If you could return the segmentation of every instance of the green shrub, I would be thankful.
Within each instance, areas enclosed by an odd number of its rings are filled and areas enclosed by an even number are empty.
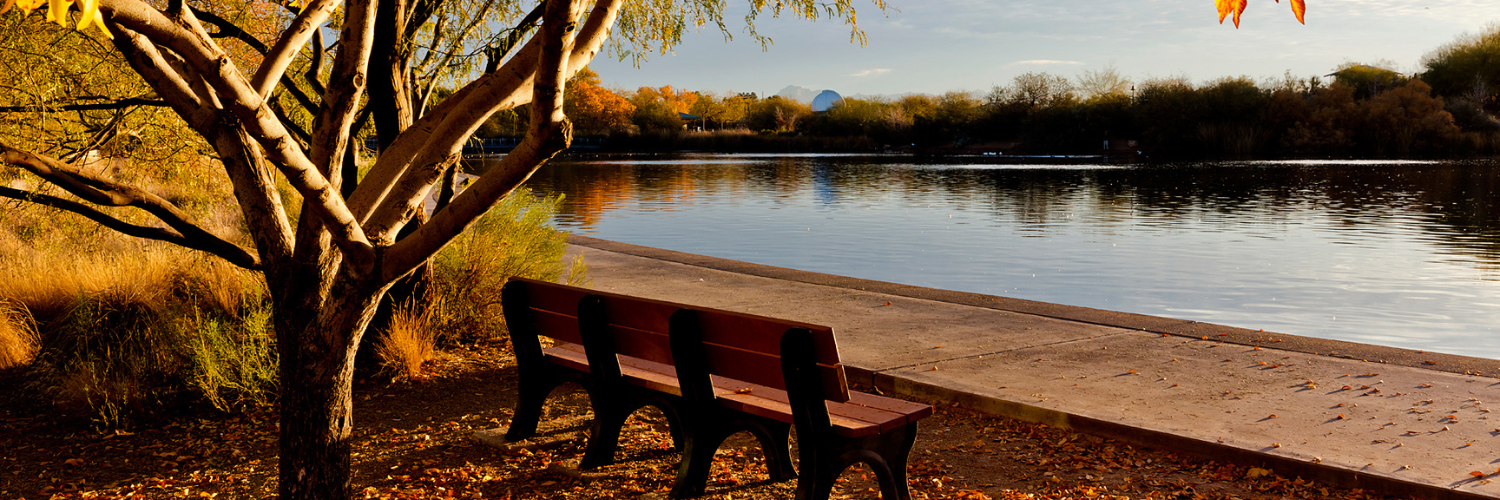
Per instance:
[[[504,199],[433,259],[434,288],[439,301],[444,304],[442,316],[433,320],[442,326],[439,331],[489,338],[504,332],[500,303],[500,290],[509,277],[516,276],[555,282],[561,280],[570,284],[585,284],[587,269],[579,256],[565,261],[567,235],[554,229],[551,220],[563,200],[562,195],[549,198],[536,197],[528,189],[520,188]]]

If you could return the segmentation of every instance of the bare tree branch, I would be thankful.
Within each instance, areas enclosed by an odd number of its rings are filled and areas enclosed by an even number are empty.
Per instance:
[[[530,102],[532,78],[537,60],[539,35],[531,40],[497,71],[485,75],[466,85],[407,130],[380,156],[350,200],[350,206],[376,240],[384,241],[395,233],[418,201],[421,193],[426,193],[436,181],[448,161],[456,160],[462,144],[484,120],[501,109],[508,109]],[[621,0],[601,0],[595,6],[577,36],[568,59],[567,76],[582,69],[600,50],[620,9]],[[413,167],[421,171],[410,179]]]
[[[311,135],[293,120],[279,100],[274,99],[270,101],[270,107],[277,117],[299,141],[305,149],[310,146],[312,140]]]
[[[319,94],[327,94],[327,89],[321,80],[326,53],[324,45],[324,39],[321,28],[314,31],[311,55],[311,62],[303,76],[313,88],[314,91]]]
[[[178,240],[169,240],[182,245],[212,253],[243,267],[258,268],[259,260],[250,252],[192,222],[191,217],[169,201],[136,187],[122,184],[75,169],[55,159],[13,148],[0,142],[0,161],[21,167],[91,203],[107,206],[128,206],[144,210],[174,229]],[[58,200],[38,198],[38,202],[79,213],[113,228],[112,223],[99,219],[108,217],[92,209],[77,210],[79,204],[53,203]],[[120,231],[144,233],[144,228]],[[91,216],[87,211],[97,212]]]
[[[160,96],[172,104],[174,111],[195,129],[203,132],[218,154],[233,185],[235,194],[240,203],[243,216],[263,260],[273,266],[289,258],[292,252],[292,233],[291,226],[262,150],[243,128],[233,124],[232,117],[199,96],[149,40],[137,33],[114,23],[109,23],[115,45],[137,73],[147,80]]]
[[[170,105],[164,100],[137,98],[126,98],[109,102],[87,104],[39,105],[17,106],[0,106],[0,113],[33,112],[111,110],[128,108],[138,106],[151,106],[166,107]]]
[[[320,166],[322,175],[334,183],[335,190],[342,179],[341,174],[353,122],[358,112],[358,103],[365,90],[366,75],[374,37],[376,1],[347,4],[337,56],[328,85],[323,96],[323,105],[316,121],[310,146],[312,163]],[[298,228],[296,258],[303,261],[322,260],[327,250],[326,229],[321,222],[305,218]],[[315,67],[321,66],[321,34],[314,37],[318,43]]]
[[[313,35],[332,14],[340,2],[336,0],[311,0],[301,13],[295,18],[265,57],[249,84],[260,97],[269,97],[297,54]]]
[[[549,0],[545,12],[534,79],[530,129],[522,143],[493,168],[414,233],[393,245],[386,253],[381,272],[382,280],[394,280],[408,273],[470,226],[502,197],[511,192],[554,155],[567,148],[571,140],[571,126],[563,112],[563,85],[570,72],[570,60],[578,32],[576,18],[583,5],[580,0]]]
[[[255,256],[245,251],[234,255],[221,255],[209,246],[185,237],[178,233],[169,229],[134,225],[110,216],[85,204],[49,195],[4,187],[0,187],[0,197],[16,199],[75,213],[128,236],[167,242],[188,248],[207,252],[223,258],[233,264],[249,270],[261,270],[261,264]]]
[[[486,14],[492,7],[495,0],[487,0],[485,4],[474,14],[470,21],[458,34],[442,59],[436,61],[437,67],[445,67],[454,56],[458,53],[462,43],[479,23],[484,20]],[[423,116],[425,110],[438,81],[436,74],[430,74],[427,83],[423,85],[416,103],[417,116]],[[438,43],[441,37],[434,35],[432,44],[422,62],[418,67],[417,73],[428,74],[432,71],[433,55],[438,47]]]
[[[299,145],[269,108],[266,102],[237,69],[232,61],[187,14],[192,27],[185,27],[167,18],[154,9],[138,0],[103,0],[99,6],[109,19],[139,33],[173,50],[204,75],[224,100],[224,106],[266,150],[267,155],[308,202],[307,206],[322,219],[331,231],[334,240],[349,259],[357,264],[356,268],[374,269],[374,249],[360,225],[344,203],[336,188],[307,157]]]
[[[199,9],[193,8],[193,13],[199,18],[205,20],[214,25],[220,30],[210,35],[215,38],[232,38],[242,42],[262,55],[266,55],[269,50],[266,45],[247,31],[230,21],[211,12]]]

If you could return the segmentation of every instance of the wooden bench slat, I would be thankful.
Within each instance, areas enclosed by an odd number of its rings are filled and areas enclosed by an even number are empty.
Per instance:
[[[681,389],[674,366],[633,357],[625,356],[619,356],[622,376],[628,382],[632,384],[676,396],[681,396]]]
[[[930,416],[934,413],[932,406],[884,396],[859,392],[851,392],[851,398],[849,404],[864,406],[906,415],[910,422],[915,422]]]
[[[529,280],[517,280],[547,286],[528,286],[527,291],[530,308],[540,311],[548,311],[574,317],[578,315],[578,306],[581,299],[588,294],[587,290],[554,285],[549,283],[536,282]]]
[[[629,328],[640,331],[666,335],[669,330],[669,320],[672,314],[683,307],[679,305],[596,292],[595,294],[606,298],[605,309],[609,324]],[[612,298],[616,300],[607,300]]]
[[[536,327],[538,334],[573,344],[582,344],[583,341],[578,322],[576,317],[561,314],[553,311],[540,309],[533,309],[533,322]]]
[[[791,423],[792,415],[787,393],[782,390],[722,377],[713,376],[716,395],[732,409]],[[890,430],[913,421],[906,413],[865,405],[846,403],[826,402],[831,422],[838,433],[847,437],[860,437]],[[888,399],[881,396],[867,395],[871,398]]]
[[[827,327],[782,320],[775,320],[719,310],[697,308],[698,318],[703,334],[703,341],[707,343],[734,347],[743,350],[775,355],[779,354],[781,335],[790,328],[805,328],[813,332],[819,353],[816,359],[818,363],[828,365],[839,364],[839,360],[836,342],[831,329]]]
[[[552,362],[571,369],[585,373],[589,372],[588,362],[581,345],[573,344],[560,344],[551,348],[547,348],[543,350],[544,355]]]
[[[610,331],[612,336],[616,339],[615,346],[618,354],[669,365],[673,364],[670,343],[670,338],[665,331],[655,331],[643,330],[615,324],[611,320]]]

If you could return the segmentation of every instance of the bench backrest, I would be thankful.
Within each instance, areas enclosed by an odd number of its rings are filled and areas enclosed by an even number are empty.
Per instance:
[[[619,362],[610,355],[618,354],[676,366],[686,395],[693,393],[712,399],[711,374],[787,391],[789,385],[783,375],[783,337],[790,331],[806,331],[797,349],[807,356],[824,399],[842,403],[849,400],[847,379],[840,361],[834,334],[830,327],[627,296],[520,278],[512,278],[502,293],[507,322],[512,325],[512,340],[518,357],[531,357],[537,335],[584,345],[594,375],[619,377]],[[536,357],[541,357],[540,346],[534,347]]]
[[[677,304],[594,291],[580,304],[580,324],[582,328],[586,347],[599,346],[603,352],[633,357],[668,365],[674,364],[669,339],[669,322],[671,315],[683,306]],[[591,353],[591,363],[597,362]],[[608,364],[618,363],[617,359]]]
[[[511,278],[505,289],[503,300],[507,313],[507,321],[511,321],[511,315],[529,315],[529,319],[518,316],[520,322],[529,321],[536,331],[524,335],[542,335],[560,341],[584,345],[590,361],[591,371],[603,376],[619,376],[618,361],[608,358],[612,354],[624,355],[670,365],[672,361],[669,339],[669,321],[671,314],[683,306],[675,304],[632,297],[523,278]],[[512,341],[526,343],[525,339]]]
[[[502,289],[502,307],[514,350],[519,363],[523,366],[537,366],[544,361],[539,338],[545,336],[561,342],[584,344],[577,319],[579,302],[588,294],[587,290],[520,278],[511,278]]]
[[[698,308],[680,310],[674,315],[672,327],[674,350],[678,356],[678,369],[685,395],[696,385],[700,391],[705,380],[691,381],[684,379],[694,373],[726,377],[786,391],[789,385],[783,374],[783,336],[793,331],[804,331],[810,338],[811,353],[805,353],[814,364],[823,399],[846,403],[849,399],[847,379],[840,361],[833,331],[830,327],[711,309]]]

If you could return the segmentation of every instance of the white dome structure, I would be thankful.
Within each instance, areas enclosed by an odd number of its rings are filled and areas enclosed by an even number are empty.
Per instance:
[[[826,112],[838,102],[842,99],[841,95],[832,90],[825,90],[820,93],[812,100],[811,109],[814,112]]]

